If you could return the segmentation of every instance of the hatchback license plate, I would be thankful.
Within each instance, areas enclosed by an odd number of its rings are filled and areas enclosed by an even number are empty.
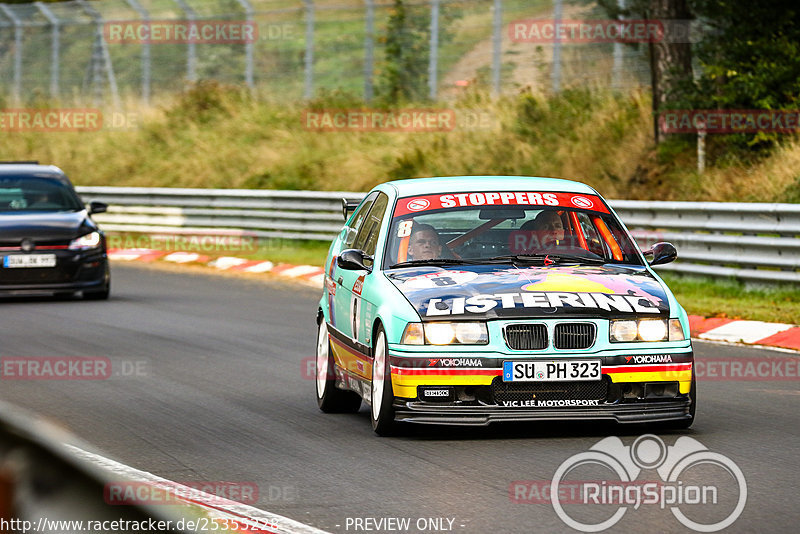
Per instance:
[[[553,381],[588,381],[601,379],[601,364],[599,360],[535,360],[531,361],[505,361],[503,365],[503,382],[521,382],[526,381],[530,382]]]
[[[6,268],[50,268],[56,266],[56,254],[28,254],[26,255],[11,255],[3,257],[3,266]]]

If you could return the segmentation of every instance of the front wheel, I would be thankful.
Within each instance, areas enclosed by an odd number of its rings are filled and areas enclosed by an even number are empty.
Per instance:
[[[361,397],[354,392],[340,389],[336,387],[336,381],[333,358],[331,353],[326,321],[322,318],[319,325],[316,355],[316,396],[319,408],[326,413],[353,413],[359,410],[361,403]]]
[[[83,298],[86,300],[107,300],[110,295],[110,285],[106,285],[104,288],[98,291],[83,291]]]
[[[104,283],[100,290],[83,291],[83,298],[86,300],[107,300],[110,295],[110,275],[109,271],[108,266],[106,266]]]
[[[392,405],[394,399],[391,378],[391,372],[388,357],[388,348],[384,331],[379,327],[374,343],[371,388],[371,418],[373,430],[379,435],[384,436],[390,435],[396,430],[395,413]]]

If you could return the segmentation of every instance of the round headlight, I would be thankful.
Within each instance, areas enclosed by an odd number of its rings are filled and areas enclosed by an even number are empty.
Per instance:
[[[621,341],[634,341],[637,336],[637,325],[636,321],[624,320],[620,320],[611,322],[611,335],[614,340]]]
[[[472,322],[473,323],[455,323],[455,336],[459,343],[466,344],[475,344],[481,342],[483,339],[484,331],[481,324]]]
[[[450,323],[427,323],[425,326],[425,335],[428,342],[434,345],[445,345],[452,342],[455,334],[453,327]]]
[[[665,321],[658,319],[647,319],[639,321],[639,337],[644,341],[660,341],[665,339],[668,333]]]

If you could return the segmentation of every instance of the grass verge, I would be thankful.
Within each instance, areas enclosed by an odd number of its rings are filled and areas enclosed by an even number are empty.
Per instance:
[[[795,324],[800,323],[800,291],[797,287],[781,286],[770,287],[766,286],[752,287],[738,281],[685,276],[659,273],[689,314],[711,317],[719,317]]]

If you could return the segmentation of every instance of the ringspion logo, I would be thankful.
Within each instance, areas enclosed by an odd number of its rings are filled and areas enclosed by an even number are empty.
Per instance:
[[[642,507],[656,507],[668,511],[685,527],[700,532],[717,532],[732,525],[743,512],[747,499],[747,484],[743,473],[736,463],[726,456],[712,451],[693,438],[681,436],[669,447],[657,436],[649,434],[639,437],[628,447],[617,437],[604,438],[588,450],[571,456],[557,468],[550,485],[549,494],[552,505],[559,518],[570,527],[581,532],[599,532],[614,527],[629,513],[634,513]],[[580,493],[562,491],[562,483],[572,488],[576,487],[576,480],[584,480],[578,486]],[[643,479],[642,474],[656,472],[659,482]],[[598,473],[606,473],[598,478]]]

